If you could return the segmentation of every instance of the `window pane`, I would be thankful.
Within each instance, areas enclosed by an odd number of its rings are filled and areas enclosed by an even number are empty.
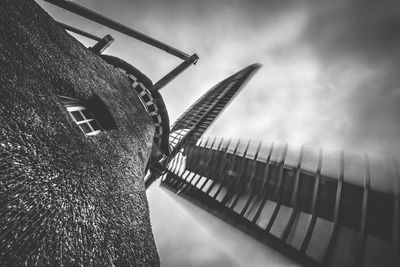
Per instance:
[[[92,127],[94,131],[99,130],[100,130],[100,125],[99,127],[98,123],[94,120],[89,122],[90,126],[92,126]]]
[[[75,120],[79,122],[79,121],[83,121],[84,119],[82,115],[79,111],[72,111],[71,113],[75,119]]]
[[[92,132],[92,130],[89,126],[88,123],[83,123],[78,125],[80,126],[80,127],[85,134]]]
[[[86,119],[91,119],[92,117],[89,111],[87,110],[81,110],[81,111]]]

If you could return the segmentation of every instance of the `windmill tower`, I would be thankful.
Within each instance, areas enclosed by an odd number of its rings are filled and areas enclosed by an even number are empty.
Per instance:
[[[198,59],[195,54],[190,56],[172,47],[70,1],[53,0],[49,2],[133,37],[182,59],[182,63],[154,84],[140,71],[126,62],[114,57],[100,54],[114,41],[109,34],[103,38],[54,20],[33,1],[0,1],[0,203],[0,266],[159,266],[160,262],[151,227],[143,177],[149,158],[169,154],[169,120],[164,103],[158,91]],[[87,37],[95,41],[94,45],[89,49],[67,33],[65,29]]]

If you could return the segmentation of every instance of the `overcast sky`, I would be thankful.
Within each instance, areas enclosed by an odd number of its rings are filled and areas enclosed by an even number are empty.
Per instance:
[[[197,53],[200,57],[198,64],[192,67],[162,90],[172,123],[198,97],[220,80],[251,63],[260,62],[263,67],[207,134],[212,135],[288,142],[294,144],[322,145],[329,148],[339,148],[376,153],[388,152],[397,153],[400,147],[400,87],[400,4],[396,1],[381,0],[377,1],[274,1],[270,0],[250,1],[231,0],[215,1],[183,1],[175,0],[163,1],[99,0],[77,0],[75,1],[156,38],[190,54]],[[110,33],[115,37],[116,41],[107,52],[125,59],[145,72],[155,82],[181,61],[161,51],[111,31],[47,4],[39,1],[54,17],[76,26],[82,27],[100,36]]]

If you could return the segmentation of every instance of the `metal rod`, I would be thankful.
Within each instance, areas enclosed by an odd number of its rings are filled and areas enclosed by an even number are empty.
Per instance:
[[[178,153],[175,157],[174,160],[176,164],[175,163],[174,169],[171,169],[170,171],[174,177],[173,176],[174,180],[175,181],[170,182],[170,185],[175,185],[178,181],[175,177],[176,176],[180,176],[182,163],[183,159],[183,157],[182,153]]]
[[[247,154],[251,141],[252,140],[249,140],[245,148],[245,150],[241,158],[238,172],[239,170],[238,180],[233,182],[235,182],[235,189],[237,193],[236,197],[235,198],[231,204],[230,209],[234,209],[239,199],[242,194],[242,191],[239,189],[243,189],[242,187],[245,178],[243,177],[246,173],[247,167],[246,162],[246,158]]]
[[[313,196],[312,200],[311,211],[312,217],[309,225],[307,231],[306,235],[304,239],[300,250],[302,253],[306,253],[306,248],[307,250],[316,223],[317,217],[317,203],[318,195],[320,187],[321,171],[322,167],[323,151],[320,147],[318,160],[317,171],[316,176],[314,182]]]
[[[281,237],[282,242],[286,242],[288,238],[294,224],[295,220],[297,217],[299,212],[298,207],[299,203],[298,202],[299,187],[300,179],[300,173],[302,162],[304,151],[304,146],[302,146],[300,152],[297,167],[296,166],[295,182],[292,194],[291,200],[291,204],[293,208],[290,218],[283,233]]]
[[[184,178],[187,183],[187,188],[184,189],[187,190],[185,189],[189,190],[192,186],[192,180],[193,180],[195,176],[196,178],[196,173],[194,172],[189,171],[189,174]],[[201,144],[204,140],[204,138],[203,138],[199,140],[199,146],[201,146]],[[193,151],[195,151],[195,147],[192,148],[194,148]],[[194,160],[194,156],[192,160],[192,161]],[[191,177],[189,176],[191,175]],[[194,155],[194,152],[193,153]],[[190,177],[190,180],[189,178]]]
[[[57,21],[56,21],[58,25],[59,25],[66,30],[70,31],[88,38],[96,41],[100,41],[103,39],[90,33],[84,31],[80,29],[74,27],[70,25]]]
[[[224,167],[227,166],[228,170],[232,169],[236,162],[234,155],[237,151],[240,144],[241,140],[239,139],[235,147],[230,160],[228,164],[224,164]],[[223,175],[221,181],[220,187],[218,189],[215,193],[213,197],[215,200],[224,186],[225,181],[226,181],[229,174],[227,174],[227,170],[223,169],[220,170],[225,173],[220,173]],[[227,201],[227,196],[229,192],[230,191],[228,191],[221,201],[222,204],[225,204]]]
[[[185,70],[192,64],[196,64],[199,58],[197,54],[193,54],[189,59],[184,61],[167,74],[165,76],[155,83],[151,89],[151,91],[157,91],[161,89],[174,79],[181,73]]]
[[[274,147],[274,143],[272,143],[270,148],[264,168],[263,172],[262,183],[260,187],[261,192],[260,192],[263,197],[261,202],[252,220],[253,223],[256,223],[264,207],[268,197],[267,190],[270,174],[270,162],[272,154]]]
[[[206,165],[207,167],[204,172],[204,177],[206,178],[206,182],[204,182],[200,189],[202,191],[204,187],[208,182],[210,179],[207,171],[210,169],[209,167],[212,162],[213,155],[216,153],[211,153],[213,150],[213,148],[217,138],[215,136],[209,150],[205,153],[210,155],[207,155],[208,160]]]
[[[220,149],[224,140],[222,137],[221,140],[218,146],[217,151],[221,151],[223,159],[225,159],[228,147],[229,147],[231,140],[230,138],[228,142],[228,143],[225,149]],[[211,191],[217,183],[218,176],[215,176],[212,183],[208,189],[207,188],[206,194],[209,195]],[[219,169],[216,163],[215,166],[212,171],[213,175],[215,172],[218,175],[220,166],[219,165]],[[221,162],[223,162],[222,160]]]
[[[364,179],[364,187],[362,205],[362,211],[360,228],[359,239],[356,255],[355,263],[354,266],[362,266],[363,257],[365,249],[366,241],[366,226],[367,216],[368,202],[370,187],[370,166],[369,159],[367,154],[365,154],[364,159],[365,168]]]
[[[212,146],[211,149],[214,150],[214,153],[212,153],[210,160],[211,165],[209,167],[206,171],[205,175],[208,177],[210,177],[211,180],[214,181],[212,178],[213,177],[215,166],[218,164],[214,164],[212,163],[216,163],[215,156],[216,158],[219,154],[219,151],[221,147],[223,141],[223,137],[218,143],[218,145],[215,143],[217,139],[215,136],[215,141]]]
[[[400,221],[400,194],[399,189],[400,171],[398,162],[396,159],[394,160],[395,174],[393,178],[394,194],[394,207],[393,213],[394,211],[393,220],[393,257],[394,255],[393,262],[393,266],[399,266],[400,262],[399,248],[400,244],[400,225],[399,227]]]
[[[208,161],[206,156],[205,156],[209,150],[207,148],[207,144],[208,146],[211,137],[207,137],[206,142],[204,145],[203,149],[202,147],[202,153],[201,151],[200,155],[202,158],[203,154],[207,161],[203,163],[205,164],[204,165],[200,167],[199,171],[200,175],[199,173],[200,178],[195,182],[194,187],[197,187],[198,184],[203,177],[207,178],[202,174],[207,170],[208,166],[209,161]],[[215,137],[214,140],[215,142]],[[212,144],[213,146],[213,141]]]
[[[190,173],[191,172],[187,170],[186,167],[185,168],[181,173],[179,176],[181,179],[178,186],[176,187],[182,187],[186,185],[186,179]],[[175,155],[176,158],[179,154],[183,159],[184,154],[182,153],[186,153],[186,155],[189,155],[193,152],[190,152],[194,149],[191,147],[186,147],[185,149],[184,147],[184,152],[181,152]],[[189,164],[190,166],[190,164],[187,157],[186,156],[185,162],[185,166],[186,166]],[[190,162],[194,160],[189,159],[190,161]],[[181,164],[182,166],[182,163]]]
[[[246,203],[240,213],[241,216],[244,216],[249,206],[253,199],[253,193],[254,195],[253,189],[254,191],[255,182],[253,181],[255,177],[257,165],[258,155],[259,157],[259,152],[261,148],[262,142],[260,141],[257,147],[256,152],[253,159],[252,164],[252,169],[249,180],[249,184],[251,188],[249,188],[250,197],[248,199]]]
[[[181,184],[178,186],[182,189],[179,190],[181,191],[185,190],[188,185],[187,180],[187,179],[192,172],[186,169],[184,173],[181,176]],[[187,149],[187,155],[191,155],[194,148],[193,146],[188,146]],[[193,158],[195,157],[190,157],[188,161],[186,157],[187,163],[186,161],[186,166],[191,165],[194,159]],[[179,191],[178,193],[180,193]]]
[[[328,265],[331,260],[333,253],[334,248],[338,235],[339,221],[339,216],[341,200],[343,184],[344,180],[344,153],[345,152],[341,151],[340,162],[339,178],[337,186],[336,197],[333,218],[333,223],[334,221],[333,229],[331,235],[326,252],[323,262],[324,267],[325,266],[329,266]]]
[[[167,169],[169,172],[165,180],[165,182],[166,182],[172,185],[176,181],[175,176],[178,172],[179,161],[181,160],[180,153],[176,155],[172,161],[173,164],[169,165]],[[173,180],[172,182],[170,181]]]
[[[92,47],[90,48],[94,53],[99,54],[103,53],[105,49],[106,49],[114,42],[114,38],[110,35],[108,34],[105,36]]]
[[[139,32],[120,23],[104,16],[85,7],[71,1],[63,0],[43,0],[52,4],[88,19],[96,22],[110,28],[127,35],[131,37],[139,40],[149,45],[153,46],[162,50],[168,53],[184,60],[189,61],[191,57],[187,54],[173,47],[163,43],[151,37]]]
[[[179,157],[179,153],[174,159],[173,161],[174,163],[171,168],[170,171],[175,174],[178,167]]]
[[[281,205],[281,196],[283,179],[283,175],[284,165],[287,153],[288,148],[288,144],[286,142],[284,149],[282,157],[280,163],[279,162],[280,167],[279,171],[277,187],[276,187],[274,195],[274,198],[277,203],[269,222],[266,228],[265,229],[266,232],[270,232],[271,229],[274,223],[280,209]]]
[[[199,155],[202,155],[204,152],[209,141],[210,137],[206,137],[208,138],[204,140],[206,141],[202,144],[200,140],[199,147]],[[201,179],[202,176],[201,175],[194,172],[193,171],[193,175],[192,178],[188,181],[190,186],[189,189],[191,188],[193,184],[192,183],[194,179],[197,175],[201,177],[197,180],[198,182],[200,178]],[[201,172],[203,168],[200,168],[200,170]],[[203,140],[205,139],[200,139]]]

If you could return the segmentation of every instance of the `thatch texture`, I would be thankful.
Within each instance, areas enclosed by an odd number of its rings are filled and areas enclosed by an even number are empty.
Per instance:
[[[125,75],[119,72],[83,46],[62,29],[33,0],[0,0],[0,266],[57,266],[64,265],[105,266],[160,265],[151,229],[148,206],[142,176],[150,150],[154,133],[154,126]],[[116,123],[116,127],[94,136],[85,136],[70,118],[58,95],[68,96],[87,101],[101,99]]]

